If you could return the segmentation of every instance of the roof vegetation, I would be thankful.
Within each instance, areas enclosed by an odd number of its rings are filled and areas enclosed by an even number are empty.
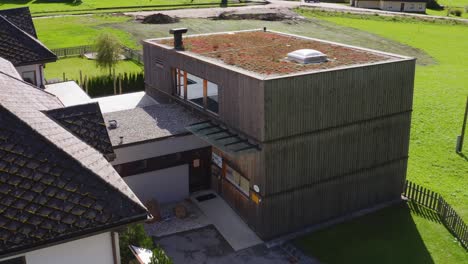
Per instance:
[[[207,57],[219,60],[229,65],[236,66],[245,70],[266,75],[282,75],[305,71],[327,69],[343,66],[353,65],[390,60],[392,57],[335,44],[271,32],[255,31],[250,31],[246,32],[235,32],[230,33],[188,37],[184,39],[185,50]],[[327,55],[328,61],[323,63],[313,64],[300,64],[286,59],[288,53],[300,49],[315,49]],[[166,45],[173,46],[172,39],[157,40],[157,42]]]

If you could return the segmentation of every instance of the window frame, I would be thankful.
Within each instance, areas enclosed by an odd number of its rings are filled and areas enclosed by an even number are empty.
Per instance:
[[[37,86],[37,75],[35,70],[31,70],[33,71],[25,71],[21,73],[21,76],[23,80],[36,86]],[[32,83],[26,80],[25,78],[25,74],[28,74],[31,73],[33,74],[33,78]]]
[[[216,112],[212,111],[208,106],[208,98],[210,97],[208,94],[208,87],[209,83],[216,85],[217,95],[215,96],[219,96],[219,84],[215,83],[203,78],[190,73],[180,68],[174,67],[172,70],[174,81],[173,94],[180,99],[208,112],[214,115],[219,116],[219,101],[217,101],[218,107],[218,111]],[[203,104],[198,104],[194,102],[190,99],[188,99],[188,91],[190,83],[189,82],[190,78],[188,76],[189,74],[193,76],[202,80],[203,90],[203,96],[199,98],[203,98]]]

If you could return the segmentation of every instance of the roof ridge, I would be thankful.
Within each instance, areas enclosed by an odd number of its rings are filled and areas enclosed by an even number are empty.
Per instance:
[[[132,203],[137,206],[146,211],[146,207],[141,202],[139,203],[137,202],[128,195],[124,193],[120,189],[106,181],[105,179],[89,168],[67,151],[63,149],[54,142],[40,132],[28,123],[18,116],[4,105],[0,104],[0,109],[3,108],[12,115],[19,121],[29,128],[38,136],[47,142],[52,146],[64,154],[70,159],[75,162],[81,167],[100,180],[105,184],[117,191],[121,195],[123,196]],[[86,143],[67,130],[67,132],[72,134],[72,136],[76,138],[80,141],[86,144]],[[42,114],[43,114],[53,122],[57,123],[41,111],[36,110]],[[131,190],[131,192],[135,197],[137,196]],[[98,152],[94,148],[90,147],[95,151]],[[109,165],[111,163],[106,163]],[[140,200],[137,198],[138,202]]]
[[[25,35],[41,47],[45,51],[47,52],[54,57],[57,58],[56,54],[55,54],[49,49],[41,42],[36,38],[25,31],[13,23],[6,17],[4,15],[0,15],[0,19],[2,19],[11,26],[15,29],[21,33],[25,34]]]

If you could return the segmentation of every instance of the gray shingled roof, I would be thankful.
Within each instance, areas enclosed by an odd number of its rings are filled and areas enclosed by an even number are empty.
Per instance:
[[[90,104],[85,104],[56,109],[47,111],[47,115],[70,131],[79,138],[100,152],[107,157],[112,157],[114,153],[102,114],[98,103],[88,103]]]
[[[15,78],[20,79],[21,79],[21,77],[19,73],[18,73],[16,69],[11,62],[0,57],[0,72],[2,72],[7,74]]]
[[[19,19],[15,19],[14,15],[5,16],[0,13],[0,34],[1,38],[0,45],[0,56],[12,62],[14,66],[28,65],[32,64],[56,61],[58,57],[53,53],[38,40],[35,35],[35,30],[32,35],[20,27],[23,25],[16,25],[14,21],[23,21]],[[2,12],[8,11],[7,9]]]
[[[34,248],[43,245],[104,230],[146,218],[146,209],[113,168],[100,153],[47,116],[44,112],[63,107],[56,97],[4,73],[0,73],[0,256]]]
[[[35,28],[29,8],[30,7],[20,7],[22,8],[17,8],[2,10],[0,10],[0,16],[2,16],[6,18],[22,30],[34,37],[37,38],[37,36]]]
[[[123,144],[127,144],[160,138],[171,136],[179,134],[190,133],[184,128],[191,124],[203,120],[200,116],[175,103],[170,104],[157,104],[146,107],[107,113],[104,114],[104,119],[107,123],[111,120],[116,120],[118,125],[116,129],[108,129],[109,134],[113,146],[120,146],[120,137],[122,137]]]

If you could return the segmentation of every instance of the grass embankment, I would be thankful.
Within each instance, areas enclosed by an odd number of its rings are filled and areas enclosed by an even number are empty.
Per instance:
[[[7,9],[28,6],[34,16],[41,15],[78,14],[76,13],[99,12],[136,11],[152,9],[159,9],[179,7],[194,7],[207,5],[219,6],[221,2],[220,0],[82,0],[81,3],[75,3],[71,0],[55,1],[31,0],[20,0],[16,1],[4,0],[0,0],[0,9]],[[228,1],[229,5],[232,1]]]
[[[109,73],[107,69],[101,69],[96,67],[95,61],[76,57],[73,58],[66,58],[60,59],[56,62],[47,64],[45,71],[45,75],[46,79],[63,79],[63,74],[65,71],[66,79],[71,80],[79,80],[80,76],[80,69],[82,72],[83,79],[86,74],[88,77],[95,76],[105,75]],[[141,72],[142,68],[141,66],[132,61],[127,60],[125,61],[120,61],[115,68],[115,74],[123,73]]]

